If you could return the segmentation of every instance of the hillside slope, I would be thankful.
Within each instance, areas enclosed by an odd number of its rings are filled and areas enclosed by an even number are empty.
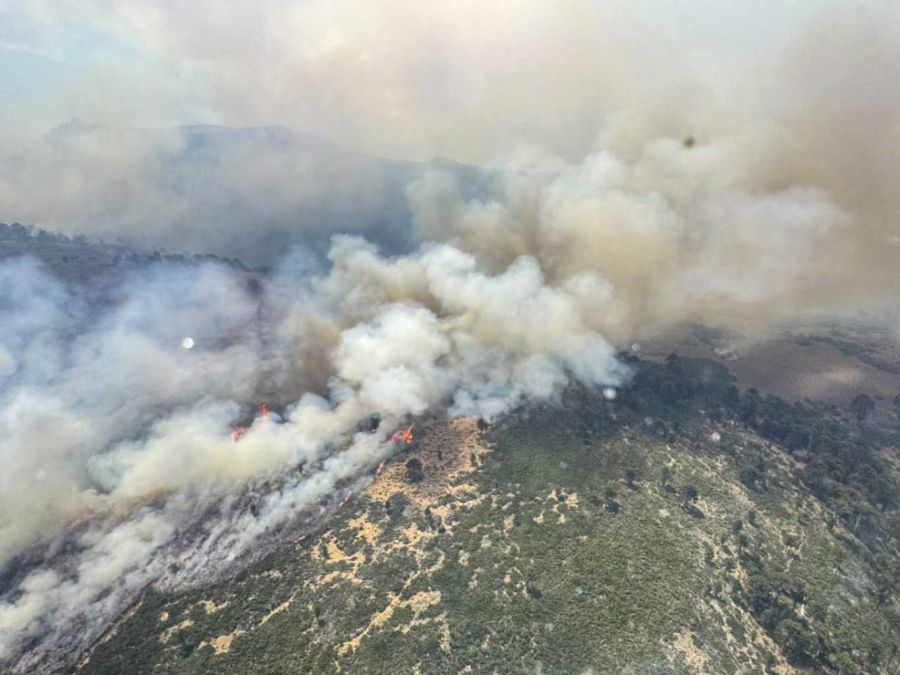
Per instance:
[[[320,533],[289,543],[231,580],[182,593],[149,590],[77,665],[80,673],[296,673],[623,672],[638,673],[801,672],[894,673],[898,664],[897,465],[897,434],[855,422],[829,406],[792,404],[751,391],[740,394],[722,364],[673,357],[662,363],[632,360],[637,377],[615,400],[572,387],[560,404],[522,409],[488,427],[472,419],[420,422],[414,447],[391,460],[364,493],[352,496]]]

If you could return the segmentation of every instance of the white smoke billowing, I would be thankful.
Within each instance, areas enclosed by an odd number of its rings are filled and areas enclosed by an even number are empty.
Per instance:
[[[718,283],[740,285],[745,268],[765,259],[772,287],[786,279],[798,294],[796,306],[853,306],[879,288],[887,298],[900,290],[896,270],[899,161],[892,150],[900,141],[900,97],[879,75],[900,69],[897,8],[868,6],[822,10],[792,41],[763,56],[749,51],[738,69],[708,75],[675,49],[677,41],[648,27],[619,3],[566,0],[550,6],[529,0],[507,0],[493,4],[392,1],[374,6],[357,0],[315,1],[289,6],[270,2],[192,3],[83,0],[61,9],[14,1],[5,9],[7,42],[50,51],[82,20],[116,43],[125,42],[158,68],[174,68],[204,96],[212,118],[228,124],[283,124],[333,139],[348,148],[410,158],[446,157],[506,168],[499,194],[491,190],[494,174],[481,173],[478,195],[455,174],[453,189],[424,188],[410,197],[418,229],[411,228],[403,189],[424,167],[381,162],[280,130],[127,130],[134,120],[114,113],[97,118],[105,126],[72,128],[37,139],[7,134],[0,147],[0,217],[96,236],[121,237],[150,246],[204,250],[270,265],[294,234],[323,252],[331,232],[359,233],[392,251],[413,251],[420,240],[446,241],[454,212],[479,245],[479,258],[509,261],[522,249],[546,263],[534,250],[546,245],[563,266],[604,265],[604,278],[642,285],[643,269],[693,269],[684,295],[676,278],[667,298],[709,296]],[[67,97],[68,107],[36,111],[59,120],[81,115],[76,102],[86,97]],[[174,108],[171,98],[143,102],[146,110]],[[544,221],[537,241],[522,214]],[[128,97],[142,101],[141,77],[135,77]],[[763,298],[765,289],[747,288],[746,299]],[[114,93],[124,80],[110,76],[105,83]]]
[[[469,251],[489,269],[504,270],[525,254],[555,283],[568,289],[584,311],[589,327],[619,341],[681,321],[698,320],[723,324],[758,321],[767,325],[800,314],[857,308],[867,303],[880,310],[894,298],[867,285],[864,296],[853,291],[863,270],[847,265],[851,257],[879,253],[889,244],[888,231],[860,222],[827,193],[816,188],[796,186],[762,192],[749,186],[739,174],[747,170],[743,156],[728,154],[718,147],[690,148],[673,139],[651,142],[631,164],[605,150],[590,156],[582,163],[551,174],[508,175],[494,200],[469,202],[459,198],[451,178],[426,177],[410,186],[410,199],[421,228]],[[899,282],[893,268],[878,267],[880,287],[893,287]],[[850,229],[858,230],[860,237],[848,240]],[[871,242],[872,251],[860,250]]]
[[[234,124],[285,124],[333,138],[356,150],[491,163],[491,171],[447,163],[424,165],[383,161],[280,130],[124,130],[121,107],[93,102],[101,127],[66,127],[37,139],[7,138],[0,141],[0,217],[147,245],[236,254],[277,268],[264,278],[218,263],[157,263],[68,287],[31,260],[0,259],[0,559],[10,581],[0,597],[0,663],[27,673],[82,649],[144,585],[163,576],[168,584],[205,578],[310,506],[356,479],[389,452],[386,436],[409,418],[436,410],[493,417],[526,398],[553,399],[572,378],[593,386],[619,385],[628,377],[613,348],[685,320],[759,328],[815,313],[852,314],[861,310],[900,322],[900,229],[898,223],[900,96],[883,78],[900,68],[896,15],[823,13],[784,51],[728,80],[709,82],[616,4],[516,0],[482,3],[319,1],[298,4],[85,0],[62,9],[14,1],[0,12],[0,38],[47,47],[83,20],[132,45],[154,64],[152,79],[170,67],[204,94],[215,119]],[[252,515],[239,507],[247,491],[275,482]],[[284,230],[300,232],[312,255],[288,254]],[[135,105],[172,107],[177,86],[156,102],[133,92]],[[256,416],[247,411],[263,400],[277,401],[280,415]],[[76,97],[62,98],[50,111],[81,116]],[[382,421],[373,433],[359,429],[377,413]],[[228,432],[241,422],[249,427],[236,443]],[[108,73],[88,70],[88,81],[103,82]]]
[[[105,310],[84,293],[67,291],[29,260],[3,262],[2,271],[17,280],[8,286],[12,307],[4,303],[2,341],[9,364],[3,376],[1,456],[14,470],[3,473],[2,513],[7,514],[0,535],[0,553],[27,541],[49,517],[70,518],[104,498],[93,487],[100,477],[85,477],[85,462],[95,458],[113,442],[132,436],[160,416],[209,398],[243,399],[251,395],[259,369],[254,343],[244,340],[212,354],[185,354],[175,348],[187,325],[211,336],[242,330],[256,311],[234,278],[214,266],[194,271],[167,269],[145,275],[138,273],[115,292],[125,297]]]
[[[60,571],[40,565],[21,580],[0,610],[0,635],[7,658],[22,640],[41,634],[49,645],[66,638],[61,628],[77,618],[112,610],[166,567],[164,561],[184,556],[185,542],[171,538],[248,480],[277,475],[301,464],[309,467],[266,498],[254,519],[222,511],[218,534],[189,543],[202,548],[184,565],[197,575],[238,556],[268,527],[275,527],[381,459],[389,449],[383,439],[401,421],[444,405],[454,414],[496,415],[525,398],[552,398],[572,376],[592,385],[619,384],[626,373],[613,357],[613,348],[584,322],[576,292],[548,284],[535,260],[523,257],[499,275],[484,273],[470,255],[442,244],[396,260],[382,258],[361,238],[342,238],[332,250],[333,271],[291,294],[276,275],[258,298],[248,289],[247,274],[220,264],[157,264],[130,273],[123,282],[91,292],[63,289],[33,262],[18,259],[0,264],[0,273],[15,277],[37,304],[3,307],[5,368],[0,454],[8,470],[3,474],[0,549],[5,564],[39,540],[52,543],[66,523],[87,518],[84,532],[72,535],[84,549]],[[241,419],[239,402],[253,401],[264,388],[286,381],[293,394],[307,364],[284,357],[298,340],[312,353],[328,354],[326,388],[306,391],[279,418],[258,416],[236,443],[228,430]],[[358,425],[378,413],[383,421],[376,433],[357,433]],[[119,589],[98,608],[90,601],[108,587]],[[197,346],[184,351],[180,335],[193,334]],[[17,667],[33,665],[43,652],[39,649]]]

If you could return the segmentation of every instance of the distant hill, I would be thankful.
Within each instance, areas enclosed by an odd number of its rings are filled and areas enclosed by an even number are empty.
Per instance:
[[[214,260],[247,271],[246,267],[238,259],[223,259],[210,254],[171,254],[118,242],[109,242],[89,239],[83,235],[71,236],[16,222],[9,224],[0,222],[0,260],[24,256],[38,259],[56,277],[65,282],[80,285],[104,273],[112,271],[126,271],[138,266],[160,261],[183,262]]]
[[[280,127],[239,128],[197,124],[168,129],[117,129],[70,122],[25,145],[13,156],[0,158],[0,182],[11,196],[0,210],[0,220],[29,222],[46,229],[99,238],[120,238],[132,246],[176,252],[203,251],[230,258],[238,257],[251,266],[270,265],[297,244],[316,254],[325,254],[332,233],[361,233],[388,252],[409,251],[417,244],[406,194],[409,184],[432,169],[451,175],[465,196],[487,195],[493,176],[492,172],[448,161],[414,162],[385,159],[344,149],[324,139]]]

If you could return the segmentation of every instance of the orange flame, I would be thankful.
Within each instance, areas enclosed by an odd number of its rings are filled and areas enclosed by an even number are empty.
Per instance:
[[[91,518],[92,514],[91,513],[87,513],[83,515],[75,518],[68,522],[66,525],[67,528],[73,528],[78,526],[86,522]]]
[[[245,432],[247,430],[242,426],[237,425],[233,426],[229,434],[231,441],[235,443],[238,442]]]
[[[269,405],[265,402],[259,403],[258,413],[260,417],[265,417],[269,415]]]
[[[377,466],[375,473],[377,477],[382,471],[385,465],[386,461],[387,460],[381,460],[381,461]]]
[[[413,426],[412,425],[402,430],[398,430],[388,438],[388,443],[401,443],[408,444],[413,441]]]

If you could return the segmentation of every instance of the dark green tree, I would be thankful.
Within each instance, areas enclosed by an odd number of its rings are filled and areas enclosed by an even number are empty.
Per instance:
[[[424,472],[422,462],[416,458],[412,458],[406,462],[406,470],[407,468],[406,479],[408,483],[416,483],[421,482],[424,478]]]
[[[860,394],[851,402],[850,407],[851,411],[855,416],[859,422],[864,421],[874,409],[875,405],[874,400],[866,394]]]

